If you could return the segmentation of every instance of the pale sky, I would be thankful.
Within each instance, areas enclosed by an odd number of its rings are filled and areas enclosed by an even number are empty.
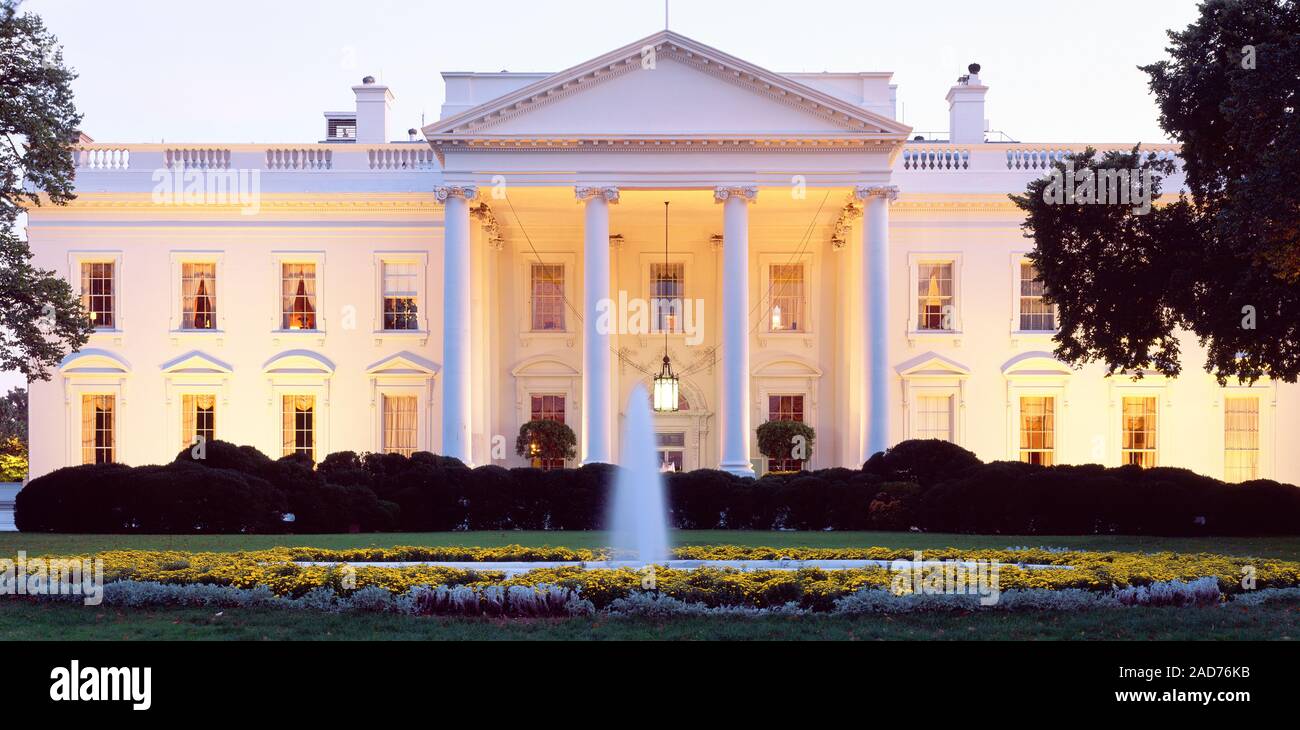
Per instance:
[[[664,26],[664,0],[496,0],[484,3],[359,0],[27,0],[22,9],[40,14],[64,46],[65,62],[81,75],[74,83],[75,102],[85,116],[83,130],[100,142],[315,142],[323,135],[323,111],[353,109],[351,86],[370,73],[389,85],[396,96],[392,136],[436,119],[443,96],[442,71],[559,71],[658,31]],[[1144,74],[1135,67],[1163,58],[1167,29],[1181,29],[1197,17],[1196,0],[1094,0],[1084,3],[1044,0],[890,0],[758,0],[711,2],[677,0],[671,4],[670,27],[677,32],[773,71],[892,71],[899,88],[900,116],[919,133],[947,131],[946,91],[971,61],[982,64],[981,79],[990,86],[985,110],[993,129],[1028,142],[1164,142]],[[0,389],[23,382],[19,376],[0,372]]]

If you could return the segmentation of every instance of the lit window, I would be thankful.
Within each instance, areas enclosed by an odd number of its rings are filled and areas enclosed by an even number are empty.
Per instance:
[[[198,330],[215,329],[216,315],[216,288],[215,284],[216,268],[215,263],[182,263],[182,317],[181,328]]]
[[[680,472],[684,471],[685,439],[685,432],[674,432],[670,433],[656,433],[656,445],[658,451],[661,471],[667,471]]]
[[[1134,464],[1148,468],[1156,466],[1157,462],[1157,399],[1153,397],[1124,397],[1122,403],[1123,412],[1122,457],[1122,464]]]
[[[208,394],[185,394],[182,398],[183,419],[182,430],[182,448],[188,448],[200,442],[207,443],[215,440],[215,396]]]
[[[383,262],[383,290],[384,330],[418,330],[418,265],[411,262]]]
[[[282,319],[281,328],[285,330],[315,330],[317,326],[317,314],[316,267],[314,263],[283,263],[282,268]]]
[[[1259,449],[1259,399],[1252,397],[1230,397],[1225,399],[1225,481],[1233,483],[1258,479]]]
[[[315,444],[315,397],[311,395],[283,395],[282,400],[282,456],[301,454],[315,460],[314,448]]]
[[[1020,461],[1028,463],[1049,466],[1054,464],[1055,435],[1054,430],[1054,398],[1050,396],[1040,397],[1020,397]]]
[[[652,319],[654,332],[665,332],[674,333],[683,331],[682,315],[684,291],[684,263],[651,263],[650,268],[650,295],[653,314]]]
[[[953,330],[952,318],[953,306],[953,265],[950,261],[942,263],[923,263],[918,266],[918,328],[922,330]]]
[[[559,394],[533,394],[530,398],[531,403],[530,414],[530,420],[544,420],[565,423],[566,396]],[[536,459],[537,466],[543,470],[562,469],[565,464],[565,459]]]
[[[531,268],[530,295],[531,301],[531,330],[536,331],[565,331],[565,302],[564,279],[565,273],[563,264],[552,264],[532,263]]]
[[[1019,327],[1020,331],[1052,331],[1056,330],[1054,305],[1046,303],[1043,298],[1045,289],[1042,281],[1036,281],[1037,271],[1032,263],[1022,262],[1020,268]]]
[[[916,414],[917,418],[917,425],[914,436],[918,439],[936,439],[953,442],[953,430],[952,395],[937,396],[929,395],[917,396]]]
[[[804,402],[804,396],[800,394],[790,395],[770,395],[768,399],[768,421],[790,421],[803,422],[805,417]],[[803,460],[791,458],[770,458],[768,462],[768,471],[779,472],[786,472],[801,471],[803,467]]]
[[[101,464],[114,462],[115,451],[115,395],[85,394],[82,398],[81,426],[82,464]]]
[[[417,397],[413,395],[407,396],[383,395],[384,430],[383,447],[384,453],[397,453],[409,457],[416,449],[417,423]]]
[[[110,262],[81,262],[81,304],[88,313],[90,320],[96,329],[113,329],[115,320],[114,295],[114,264]]]
[[[805,315],[805,288],[803,264],[788,264],[786,265],[772,265],[769,270],[772,304],[770,316],[770,330],[775,331],[785,331],[798,332],[806,330]]]

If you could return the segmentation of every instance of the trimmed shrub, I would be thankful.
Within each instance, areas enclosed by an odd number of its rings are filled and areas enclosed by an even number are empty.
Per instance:
[[[789,420],[766,421],[756,428],[756,438],[759,452],[771,459],[808,459],[812,457],[815,432],[811,426],[805,423]],[[794,449],[798,439],[803,439],[804,451],[802,456],[795,456]]]
[[[128,467],[120,465],[94,465],[65,468],[31,481],[17,496],[16,521],[22,531],[106,533],[146,533],[150,534],[272,532],[283,531],[281,516],[287,507],[284,495],[266,480],[229,469],[205,468],[176,463],[163,466]]]
[[[956,477],[966,470],[983,464],[975,454],[952,443],[936,439],[904,441],[885,451],[874,454],[863,466],[863,470],[883,480],[915,482],[925,489],[941,481]]]

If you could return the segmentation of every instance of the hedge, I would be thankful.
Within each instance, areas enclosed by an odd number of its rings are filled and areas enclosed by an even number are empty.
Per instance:
[[[490,465],[471,469],[456,459],[423,452],[412,455],[333,453],[314,467],[300,456],[273,460],[250,447],[212,441],[200,461],[184,450],[171,465],[132,468],[120,465],[70,466],[34,480],[17,495],[16,518],[20,530],[74,532],[279,532],[519,530],[585,530],[602,528],[615,467],[601,464],[551,471]],[[669,524],[682,529],[912,530],[998,534],[1120,534],[1178,536],[1300,534],[1300,489],[1266,480],[1232,485],[1179,468],[1104,467],[1096,465],[1043,467],[1015,462],[983,463],[972,453],[948,442],[906,441],[871,458],[861,469],[834,468],[751,479],[713,470],[668,474]]]

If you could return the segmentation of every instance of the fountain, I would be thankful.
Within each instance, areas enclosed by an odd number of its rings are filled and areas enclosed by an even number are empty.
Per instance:
[[[638,563],[665,563],[671,556],[668,535],[664,477],[658,465],[649,395],[643,385],[637,384],[630,397],[621,444],[620,469],[615,479],[609,515],[611,546],[619,558],[626,557]]]

